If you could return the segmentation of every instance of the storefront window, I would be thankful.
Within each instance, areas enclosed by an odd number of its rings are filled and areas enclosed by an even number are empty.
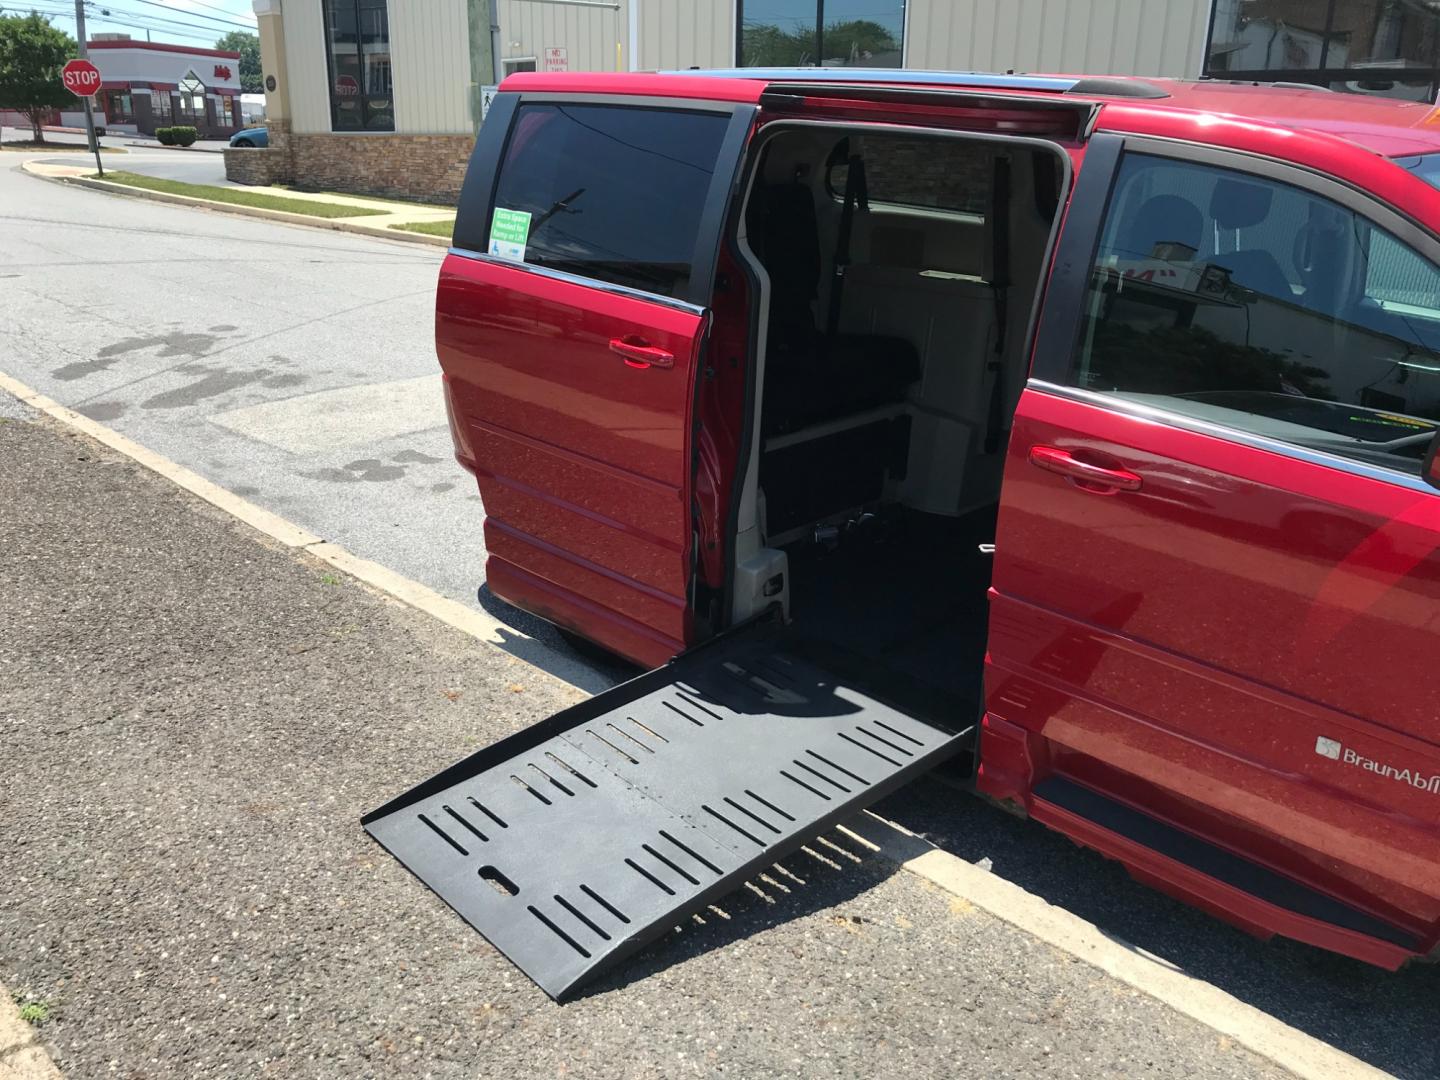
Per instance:
[[[171,123],[173,113],[172,108],[171,95],[168,90],[154,90],[151,95],[151,110],[152,118],[158,126],[165,126]]]
[[[1434,100],[1440,87],[1440,7],[1431,0],[1215,0],[1205,74],[1217,78],[1311,83],[1336,90],[1426,101]]]
[[[229,127],[233,125],[230,115],[230,98],[221,96],[214,99],[215,127]]]
[[[387,0],[324,0],[327,34],[327,51],[333,131],[394,131],[394,119]]]
[[[790,66],[815,66],[902,67],[903,58],[904,0],[739,0],[738,64],[745,67]]]
[[[133,121],[134,115],[132,95],[128,92],[108,91],[106,95],[106,102],[104,112],[105,117],[112,123],[127,122]]]

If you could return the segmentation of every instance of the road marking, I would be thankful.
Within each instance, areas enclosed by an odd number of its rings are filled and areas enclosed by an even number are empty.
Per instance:
[[[1390,1075],[1249,1005],[1160,958],[1103,932],[1097,926],[867,811],[846,822],[844,829],[878,856],[1175,1009],[1306,1080],[1369,1080]],[[566,661],[549,648],[481,612],[439,595],[425,586],[316,537],[46,397],[0,371],[0,387],[39,410],[84,432],[287,546],[307,552],[391,598],[430,615],[460,631],[541,668],[574,689],[587,689],[595,679],[566,677]]]
[[[239,408],[209,417],[210,421],[237,433],[296,454],[320,452],[447,426],[447,420],[439,372],[421,377],[337,388]]]

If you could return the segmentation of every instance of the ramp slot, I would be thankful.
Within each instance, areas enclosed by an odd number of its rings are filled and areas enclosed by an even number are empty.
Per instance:
[[[676,691],[677,696],[695,708],[709,716],[713,719],[719,721],[725,719],[720,713],[714,711],[698,700],[692,695],[678,689]]]
[[[640,729],[663,743],[669,743],[669,739],[632,717],[626,717],[630,722]]]
[[[652,755],[656,752],[650,747],[616,726],[614,723],[607,723],[607,727],[618,735],[632,743],[645,752]]]
[[[821,780],[831,785],[843,793],[849,793],[850,789],[832,778],[822,773],[797,759],[793,759],[793,764]]]
[[[506,822],[500,818],[485,806],[472,797],[468,797],[468,801],[488,817],[502,829],[508,828]]]
[[[477,828],[470,822],[448,805],[443,806],[444,811],[481,841],[488,842],[488,837]]]
[[[551,805],[551,800],[537,790],[533,788],[520,777],[512,773],[510,779],[516,784],[527,791],[543,804],[547,805]]]
[[[596,784],[584,774],[564,760],[560,758],[552,752],[547,751],[545,756],[553,762],[576,777],[591,788],[596,788]]]
[[[694,885],[698,885],[699,881],[668,858],[661,854],[647,843],[641,846],[646,852]]]
[[[659,830],[659,835],[673,845],[683,851],[715,874],[719,875],[724,872],[718,867],[688,846],[674,837],[664,830]]]
[[[705,726],[703,722],[694,718],[671,702],[667,701],[661,703],[667,708],[696,726],[701,727]]]
[[[656,877],[631,859],[626,857],[625,863],[653,884],[669,895],[675,895],[674,890],[662,882]]]
[[[764,842],[740,826],[731,821],[708,805],[703,805],[702,809],[721,822],[759,846],[764,847]]]
[[[876,733],[866,728],[857,725],[856,731],[874,740],[907,757],[913,757],[914,753],[897,744],[888,740]]]
[[[478,875],[484,880],[499,894],[513,896],[518,894],[518,887],[505,875],[492,865],[486,865],[479,868]]]
[[[724,801],[736,810],[750,818],[763,827],[773,833],[778,835],[782,831],[727,796]]]
[[[780,775],[827,802],[831,801],[830,796],[813,787],[804,781],[797,778],[785,770],[780,770]]]
[[[890,725],[877,719],[873,721],[876,725],[902,740],[909,742],[918,747],[923,747],[924,743],[920,740],[916,739],[910,735],[898,730]]]
[[[855,739],[851,736],[843,732],[838,732],[838,737],[850,743],[884,761],[891,765],[899,766],[901,763],[873,748]]]
[[[786,820],[792,822],[796,820],[794,817],[777,806],[749,789],[746,789],[744,793],[753,800],[767,808]]]
[[[639,761],[627,753],[611,743],[601,735],[592,729],[587,729],[587,734],[632,765],[638,765]]]
[[[598,936],[607,941],[611,940],[611,936],[588,918],[563,897],[557,894],[553,898],[574,917]]]
[[[424,814],[420,814],[418,819],[443,839],[453,848],[462,855],[468,856],[469,852],[437,824]]]
[[[558,789],[567,796],[573,797],[574,792],[562,784],[539,767],[531,763],[528,767],[535,771],[538,775]]]
[[[862,785],[867,785],[869,782],[855,773],[818,753],[808,748],[805,752],[810,756],[820,761],[835,770]]]
[[[614,906],[586,884],[580,884],[580,890],[603,907],[622,923],[629,924],[631,920]]]
[[[527,909],[532,915],[555,934],[559,938],[583,957],[588,958],[592,955],[570,936],[534,906],[530,905]]]

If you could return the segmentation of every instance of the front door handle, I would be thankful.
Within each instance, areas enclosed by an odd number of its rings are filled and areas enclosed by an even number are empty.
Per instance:
[[[622,357],[627,366],[642,370],[653,367],[662,368],[672,368],[674,364],[674,357],[673,353],[649,344],[645,339],[635,335],[627,335],[621,338],[612,339],[609,344],[610,350]]]
[[[1142,486],[1142,477],[1134,472],[1117,468],[1109,468],[1078,459],[1069,451],[1049,446],[1038,445],[1030,447],[1029,461],[1037,467],[1062,476],[1083,490],[1103,494],[1113,494],[1119,491],[1131,492],[1140,490]]]

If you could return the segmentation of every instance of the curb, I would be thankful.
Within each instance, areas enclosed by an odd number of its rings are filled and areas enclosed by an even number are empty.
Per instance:
[[[219,202],[170,193],[153,191],[86,177],[69,177],[51,176],[30,170],[26,161],[21,167],[27,174],[43,180],[69,186],[78,186],[117,195],[305,226],[446,248],[450,246],[449,239],[383,226],[372,226],[336,219],[327,219],[301,214]]]
[[[867,810],[841,825],[841,830],[873,854],[1166,1005],[1305,1080],[1381,1080],[1390,1074],[1294,1027],[1077,916]],[[577,701],[585,696],[579,682],[556,673],[556,652],[491,618],[384,567],[358,557],[253,504],[0,372],[0,387],[40,411],[101,442],[288,547],[308,553],[388,597],[433,617],[522,661],[543,653],[548,673],[574,688]]]
[[[224,148],[167,146],[156,142],[131,141],[124,145],[129,146],[161,150],[173,150],[186,152],[224,153]]]
[[[6,988],[0,983],[0,1080],[61,1080],[61,1074],[36,1035],[36,1029],[20,1018],[19,1011]]]

